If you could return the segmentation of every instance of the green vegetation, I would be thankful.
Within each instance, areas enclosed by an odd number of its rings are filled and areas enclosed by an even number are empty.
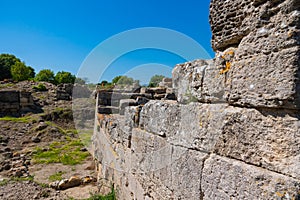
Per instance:
[[[69,72],[60,71],[62,72],[58,72],[55,76],[55,82],[56,84],[67,83],[74,83],[76,78],[76,77]]]
[[[148,87],[157,87],[159,84],[163,79],[164,78],[166,77],[162,75],[155,75],[151,77]]]
[[[47,89],[45,85],[41,83],[40,82],[37,86],[33,86],[33,90],[34,89],[38,91],[47,91]]]
[[[35,149],[33,158],[35,162],[40,163],[61,163],[65,165],[73,165],[80,164],[89,156],[89,152],[84,152],[80,149],[84,147],[84,146],[79,139],[73,140],[70,139],[66,142],[55,142],[51,143],[48,150],[44,150],[38,147]]]
[[[121,85],[133,85],[131,84],[135,83],[139,84],[139,81],[127,76],[118,76],[116,77],[112,80],[112,84]]]
[[[55,82],[54,72],[52,70],[48,69],[44,69],[42,70],[35,76],[35,80],[38,81],[43,81],[53,83]]]
[[[140,81],[138,80],[134,80],[133,78],[126,76],[117,76],[112,79],[112,82],[109,82],[105,80],[101,81],[103,82],[97,83],[97,84],[100,89],[113,89],[116,85],[121,87],[135,84],[140,85]]]
[[[93,130],[83,130],[81,131],[80,132],[80,138],[84,146],[88,147],[90,146],[92,141],[91,142],[91,138],[93,134]]]
[[[59,181],[63,179],[62,176],[62,175],[66,173],[64,172],[60,171],[54,174],[49,176],[48,180],[51,181]]]
[[[83,200],[116,200],[116,196],[114,188],[112,186],[111,192],[109,194],[105,195],[95,194],[90,194],[92,195],[88,198]],[[69,200],[74,200],[74,198],[69,198]]]
[[[76,79],[76,83],[83,84],[85,84],[86,81],[82,79],[78,78],[77,78],[69,72],[61,71],[57,73],[56,72],[56,76],[53,71],[49,69],[45,69],[41,70],[38,74],[35,75],[35,72],[33,68],[29,66],[26,66],[25,63],[15,56],[10,54],[0,54],[0,81],[4,80],[8,80],[9,81],[12,79],[17,82],[22,81],[29,80],[42,81],[49,82],[54,84],[69,83],[74,83]]]
[[[34,78],[35,73],[33,68],[29,67],[26,66],[25,63],[20,62],[16,62],[15,64],[11,66],[11,74],[14,81],[21,81],[28,80]]]
[[[29,123],[35,119],[33,118],[28,116],[26,117],[18,117],[20,118],[14,117],[6,116],[1,118],[0,117],[0,121],[9,121],[16,122]]]
[[[0,186],[3,186],[8,184],[9,183],[17,182],[26,181],[34,181],[34,177],[32,176],[30,176],[25,178],[21,177],[13,177],[9,179],[5,179],[1,181],[0,182]]]
[[[22,63],[21,62],[21,60],[17,58],[13,55],[9,54],[0,54],[0,81],[6,79],[11,79],[12,77],[11,71],[11,67],[17,63],[18,62]]]

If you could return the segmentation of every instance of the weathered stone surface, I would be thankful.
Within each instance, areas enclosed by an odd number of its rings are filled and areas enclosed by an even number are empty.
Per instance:
[[[300,37],[300,17],[299,0],[265,1],[236,1],[232,0],[223,2],[215,0],[211,1],[211,21],[213,36],[212,42],[215,50],[219,51],[223,51],[231,47],[236,47],[234,57],[231,61],[226,63],[230,68],[223,75],[226,81],[226,90],[225,94],[226,98],[230,104],[247,107],[270,107],[295,109],[299,109],[300,103],[299,69],[300,49],[299,45]],[[221,52],[220,56],[224,56]]]
[[[187,199],[201,199],[201,192],[200,188],[203,164],[203,162],[207,155],[204,153],[193,151],[178,147],[173,147],[172,152],[167,159],[170,157],[171,164],[153,172],[150,172],[142,174],[138,174],[136,177],[140,183],[144,190],[146,195],[145,200],[147,196],[150,199]],[[161,162],[165,162],[163,159]]]
[[[215,152],[221,155],[244,161],[268,169],[300,179],[300,127],[299,114],[296,112],[288,112],[269,110],[264,110],[260,111],[253,109],[243,109],[235,108],[236,112],[231,115],[223,123],[222,133],[219,137],[217,144],[216,142]]]
[[[159,87],[171,88],[172,86],[172,79],[170,78],[163,78],[163,80],[159,83]]]
[[[299,116],[296,112],[281,112],[269,110],[258,111],[254,109],[238,108],[221,104],[209,104],[193,103],[186,105],[179,105],[169,102],[151,101],[143,107],[141,113],[140,126],[149,132],[165,137],[167,141],[171,144],[206,152],[216,152],[221,155],[238,159],[257,166],[261,166],[267,169],[298,178],[300,177],[300,163]]]
[[[0,91],[0,116],[7,116],[5,115],[14,116],[19,116],[22,114],[29,112],[40,112],[40,108],[37,107],[34,103],[32,96],[30,92],[11,90],[4,90]]]
[[[118,112],[122,115],[124,115],[125,109],[125,107],[132,106],[136,106],[137,104],[136,100],[132,99],[121,99],[120,102],[119,111],[121,112]]]
[[[225,78],[224,76],[220,75],[220,70],[215,65],[213,60],[195,60],[187,63],[176,65],[173,71],[173,87],[178,101],[182,103],[198,102],[208,102],[206,103],[215,102],[224,102],[224,98]]]
[[[143,94],[147,93],[146,94],[148,93],[149,94],[162,94],[166,93],[166,88],[164,87],[148,88],[144,87],[145,88],[141,88],[141,93]]]
[[[147,131],[164,137],[172,135],[175,135],[178,129],[180,121],[180,108],[178,104],[177,105],[175,101],[149,101],[142,109],[140,115],[140,127],[146,130]]]
[[[19,91],[0,91],[0,101],[3,102],[11,102],[9,103],[19,102]]]
[[[109,146],[103,145],[99,146],[100,157],[96,157],[101,164],[99,167],[101,173],[102,183],[107,184],[111,181],[116,187],[120,189],[119,199],[128,199],[128,197],[139,197],[139,199],[199,199],[201,195],[200,187],[203,164],[207,154],[168,144],[165,139],[157,135],[154,135],[145,131],[136,128],[132,130],[131,146],[130,150],[123,147],[116,143],[110,143]],[[103,143],[103,137],[100,136],[98,142]],[[102,148],[106,146],[110,148]]]
[[[203,195],[203,199],[298,199],[300,195],[299,191],[300,189],[300,183],[298,178],[298,180],[257,167],[255,167],[239,161],[215,155],[211,155],[205,162],[202,174],[201,187]]]

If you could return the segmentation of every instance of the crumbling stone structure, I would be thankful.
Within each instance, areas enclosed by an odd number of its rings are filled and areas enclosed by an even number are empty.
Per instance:
[[[130,106],[134,106],[145,105],[148,101],[153,100],[176,100],[176,97],[172,88],[172,80],[169,78],[164,78],[160,84],[160,86],[151,88],[146,87],[142,87],[128,86],[124,88],[102,89],[97,89],[98,97],[98,113],[103,114],[119,114],[124,115],[125,107]]]
[[[23,113],[29,112],[37,109],[35,105],[32,97],[30,92],[11,90],[3,90],[1,91],[0,92],[0,116],[19,116]]]
[[[178,101],[162,100],[152,100],[142,106],[126,106],[123,116],[98,114],[93,141],[94,153],[99,173],[99,182],[102,190],[108,189],[113,182],[119,199],[267,199],[300,199],[300,129],[299,98],[300,36],[299,32],[300,8],[300,0],[229,0],[223,1],[211,0],[210,19],[213,35],[212,44],[217,56],[212,60],[199,60],[177,65],[173,71],[173,87]]]

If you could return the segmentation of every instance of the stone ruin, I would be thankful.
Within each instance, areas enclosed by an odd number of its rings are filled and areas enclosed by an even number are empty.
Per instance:
[[[131,86],[127,86],[123,88],[117,86],[111,89],[97,89],[98,97],[98,114],[117,114],[124,115],[125,108],[128,106],[141,106],[145,104],[151,100],[176,100],[175,94],[172,88],[172,79],[168,78],[164,78],[159,85],[159,87],[149,87]]]
[[[37,111],[38,109],[34,102],[30,92],[21,91],[13,90],[4,90],[0,91],[0,117],[9,116],[19,117],[21,115],[25,113],[30,112]]]
[[[93,140],[93,150],[99,176],[100,187],[103,192],[108,191],[113,183],[119,199],[266,199],[300,199],[300,101],[299,97],[300,37],[299,31],[300,21],[300,0],[295,0],[212,0],[210,8],[210,20],[212,32],[212,44],[217,56],[212,60],[198,60],[177,65],[173,71],[173,87],[178,100],[151,100],[147,103],[138,106],[128,103],[124,110],[124,115],[98,113]],[[98,98],[102,101],[100,92]]]

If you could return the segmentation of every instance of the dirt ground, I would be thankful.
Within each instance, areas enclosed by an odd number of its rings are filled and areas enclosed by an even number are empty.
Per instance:
[[[43,112],[34,114],[29,113],[20,118],[0,118],[0,200],[15,200],[50,199],[85,199],[98,192],[97,183],[93,182],[64,190],[58,190],[48,187],[49,183],[55,181],[50,178],[56,174],[60,174],[58,179],[67,179],[73,176],[80,177],[85,177],[87,176],[96,178],[94,163],[91,155],[85,156],[83,160],[76,164],[66,164],[53,162],[45,163],[34,159],[38,150],[43,153],[50,151],[52,145],[56,144],[64,147],[63,145],[74,149],[73,144],[78,144],[72,141],[80,141],[80,137],[76,131],[72,117],[71,101],[55,101],[54,96],[55,86],[48,84],[49,90],[46,92],[33,92],[34,99],[37,104],[42,105]],[[87,148],[79,146],[76,151],[81,152],[88,152]],[[68,148],[63,153],[68,155]],[[70,142],[73,142],[72,145],[67,146]]]

